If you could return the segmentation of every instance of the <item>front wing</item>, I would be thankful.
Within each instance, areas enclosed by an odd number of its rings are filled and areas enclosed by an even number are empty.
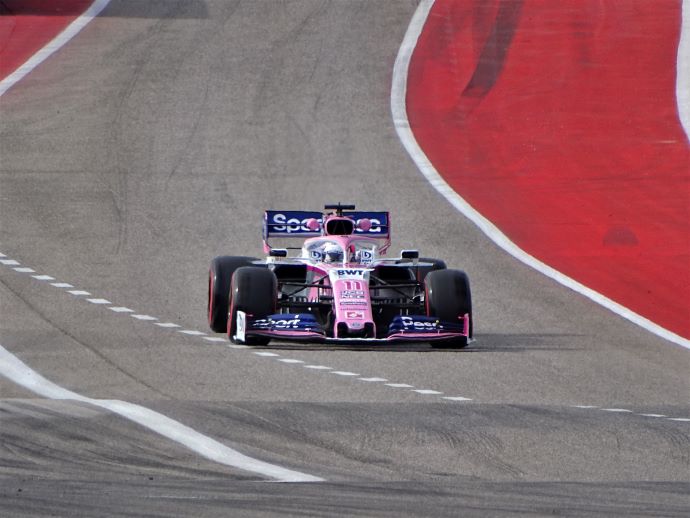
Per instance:
[[[445,322],[432,317],[417,315],[409,315],[397,316],[389,324],[386,336],[382,338],[356,338],[352,337],[340,338],[329,336],[325,330],[312,314],[307,313],[295,314],[276,314],[263,318],[256,319],[245,313],[238,310],[237,317],[237,333],[235,338],[243,342],[249,337],[256,336],[269,337],[282,340],[327,343],[365,343],[416,342],[442,341],[462,337],[469,337],[470,318],[468,314],[459,317],[457,322]]]

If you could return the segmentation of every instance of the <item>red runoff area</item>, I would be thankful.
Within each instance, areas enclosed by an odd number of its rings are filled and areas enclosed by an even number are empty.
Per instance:
[[[36,52],[44,46],[86,10],[91,4],[93,0],[1,0],[0,5],[0,79],[5,78],[25,62]]]
[[[675,93],[677,52],[680,30],[681,2],[637,0],[495,1],[479,0],[453,1],[438,0],[433,6],[410,63],[407,96],[408,117],[416,139],[433,164],[453,189],[522,248],[543,262],[677,334],[690,339],[690,147],[679,120]]]

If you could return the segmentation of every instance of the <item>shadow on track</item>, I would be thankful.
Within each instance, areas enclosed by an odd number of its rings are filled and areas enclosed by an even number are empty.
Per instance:
[[[464,348],[435,348],[425,342],[413,343],[373,345],[369,344],[335,344],[280,342],[272,343],[268,346],[256,346],[251,348],[256,350],[313,351],[393,352],[404,353],[480,353],[503,352],[521,352],[533,350],[558,350],[562,351],[583,349],[580,347],[572,347],[573,338],[579,338],[585,335],[553,333],[555,334],[483,334],[478,336],[473,343]]]

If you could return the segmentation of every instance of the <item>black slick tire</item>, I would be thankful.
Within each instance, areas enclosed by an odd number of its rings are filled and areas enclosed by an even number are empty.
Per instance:
[[[242,311],[252,318],[264,318],[275,313],[277,302],[277,279],[274,273],[267,269],[251,267],[239,267],[232,276],[229,295],[229,308],[227,322],[227,331],[229,339],[235,343],[244,343],[250,345],[267,345],[271,339],[267,337],[248,337],[242,342],[235,338],[237,326],[237,312]]]
[[[225,332],[227,328],[227,323],[230,285],[233,273],[239,268],[252,265],[252,261],[257,261],[258,259],[250,257],[238,256],[219,256],[212,260],[209,271],[207,312],[209,325],[214,332]]]
[[[423,283],[427,275],[432,271],[443,270],[447,269],[446,263],[443,260],[434,258],[419,258],[419,263],[431,263],[431,266],[421,265],[417,267],[416,277],[418,282]]]
[[[472,337],[472,304],[469,280],[465,272],[449,269],[443,269],[429,272],[425,279],[425,303],[427,316],[437,317],[440,321],[455,322],[460,315],[470,314],[470,337]],[[430,342],[432,346],[438,348],[463,348],[467,346],[468,340],[465,336],[450,340]]]

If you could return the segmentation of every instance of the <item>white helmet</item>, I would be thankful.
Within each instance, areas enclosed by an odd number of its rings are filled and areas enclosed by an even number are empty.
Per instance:
[[[327,243],[324,245],[323,252],[324,262],[332,263],[333,262],[343,262],[343,253],[342,248],[338,245],[334,243]]]

